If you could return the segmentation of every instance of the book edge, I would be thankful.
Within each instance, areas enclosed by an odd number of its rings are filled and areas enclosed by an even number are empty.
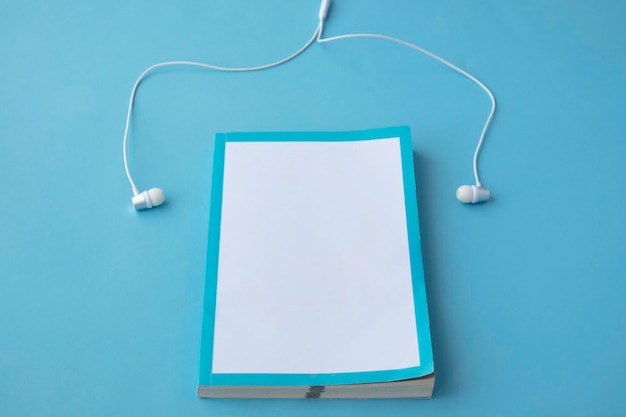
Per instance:
[[[418,367],[401,370],[379,371],[375,374],[389,374],[381,381],[392,381],[392,374],[400,372],[410,372],[404,378],[420,377],[434,372],[428,313],[422,257],[413,158],[412,141],[409,126],[399,126],[364,130],[341,132],[254,132],[216,133],[213,159],[208,241],[200,357],[199,386],[233,386],[237,381],[227,376],[227,381],[222,380],[225,375],[219,375],[219,382],[215,381],[212,372],[213,338],[217,279],[217,264],[219,257],[219,244],[221,213],[221,200],[223,183],[225,150],[226,142],[278,140],[291,141],[319,140],[323,141],[372,140],[393,137],[399,137],[408,235],[417,332],[420,355],[420,363]],[[365,374],[368,372],[358,372],[350,374]],[[246,378],[242,373],[239,377]],[[369,380],[364,383],[374,383]],[[264,384],[255,386],[270,386]],[[347,374],[333,374],[346,376]],[[414,373],[419,369],[419,374]]]

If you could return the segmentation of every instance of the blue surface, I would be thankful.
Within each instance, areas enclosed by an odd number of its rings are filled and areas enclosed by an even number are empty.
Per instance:
[[[358,131],[336,132],[251,132],[217,133],[215,140],[212,180],[211,205],[207,248],[206,273],[200,360],[199,385],[204,386],[228,385],[232,386],[253,385],[320,385],[383,382],[414,378],[432,374],[434,368],[426,294],[416,191],[415,170],[410,129],[406,126]],[[419,365],[414,367],[394,370],[327,374],[219,374],[212,372],[218,274],[219,252],[226,143],[230,142],[331,141],[358,141],[391,138],[399,138],[403,180],[406,220],[410,258],[414,306],[417,334],[419,334]]]
[[[135,214],[121,159],[121,142],[128,96],[136,76],[149,64],[168,59],[199,59],[225,65],[254,65],[277,59],[299,47],[315,30],[318,0],[132,1],[4,1],[0,2],[0,165],[2,172],[0,215],[0,415],[12,416],[172,416],[389,416],[626,416],[626,282],[623,265],[626,248],[626,154],[625,125],[626,61],[625,2],[612,1],[494,1],[430,0],[360,1],[336,0],[327,25],[327,35],[364,31],[380,32],[419,43],[478,76],[494,90],[500,106],[481,161],[484,185],[491,187],[495,199],[481,206],[461,206],[454,198],[456,186],[472,182],[471,155],[489,103],[478,87],[434,61],[382,40],[355,40],[315,46],[296,61],[271,71],[243,75],[167,69],[148,78],[139,91],[129,151],[131,167],[141,188],[161,186],[170,202],[158,210]],[[417,161],[418,193],[437,382],[433,401],[216,401],[196,399],[213,136],[220,131],[347,130],[410,124]]]

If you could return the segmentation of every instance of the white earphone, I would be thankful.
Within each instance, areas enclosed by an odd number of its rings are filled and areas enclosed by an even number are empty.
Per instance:
[[[474,185],[463,185],[458,188],[456,194],[458,200],[463,203],[475,203],[487,201],[490,197],[490,190],[486,188]]]
[[[132,201],[133,205],[136,210],[149,209],[161,205],[165,200],[163,191],[159,188],[153,188],[151,189],[137,194],[133,196]]]
[[[364,33],[339,35],[327,38],[322,38],[324,22],[327,16],[330,5],[330,0],[322,0],[318,16],[319,23],[312,37],[298,50],[284,59],[268,64],[255,67],[238,68],[217,66],[211,64],[189,61],[170,61],[154,64],[142,72],[135,82],[131,94],[127,114],[123,142],[123,155],[125,170],[133,192],[132,202],[135,210],[149,209],[161,205],[165,200],[163,191],[159,188],[153,188],[147,191],[139,192],[133,180],[128,167],[127,152],[127,145],[130,122],[134,100],[138,86],[148,73],[159,68],[170,66],[188,66],[199,67],[213,70],[231,72],[247,72],[263,70],[281,65],[297,57],[307,49],[315,42],[323,43],[352,38],[376,38],[386,40],[403,45],[432,58],[454,70],[474,82],[489,96],[491,103],[491,110],[484,125],[473,156],[473,168],[475,180],[475,185],[463,185],[457,189],[456,196],[460,202],[473,204],[490,200],[490,190],[482,186],[479,177],[477,163],[484,139],[493,117],[496,109],[496,102],[493,93],[480,81],[472,75],[444,59],[416,45],[397,38],[385,35]]]

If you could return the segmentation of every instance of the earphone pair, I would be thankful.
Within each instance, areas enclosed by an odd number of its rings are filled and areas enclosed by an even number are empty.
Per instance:
[[[186,66],[199,67],[213,70],[231,72],[246,72],[263,70],[281,65],[297,57],[307,49],[315,42],[324,43],[353,38],[377,38],[400,44],[430,57],[438,61],[474,82],[489,96],[491,103],[491,109],[484,125],[474,153],[473,166],[475,181],[475,185],[463,185],[457,189],[456,196],[460,202],[471,204],[487,201],[490,197],[490,190],[481,185],[478,170],[478,159],[486,134],[495,112],[496,102],[493,93],[480,81],[476,77],[437,55],[416,45],[397,38],[385,35],[365,33],[347,34],[326,38],[322,38],[324,23],[327,17],[331,0],[322,0],[318,16],[319,22],[313,35],[300,49],[283,59],[269,64],[253,67],[223,67],[210,64],[190,61],[170,61],[154,64],[142,72],[135,82],[131,94],[127,115],[123,141],[123,156],[126,174],[133,192],[132,203],[136,210],[149,209],[161,205],[165,200],[163,191],[159,188],[153,188],[147,191],[139,192],[133,180],[129,170],[127,156],[127,144],[134,99],[138,86],[147,74],[159,68],[170,66]]]
[[[164,192],[159,188],[153,188],[137,194],[132,197],[132,203],[136,210],[148,209],[159,206],[165,201]],[[456,194],[458,200],[463,203],[477,203],[487,201],[490,197],[490,190],[486,188],[473,185],[463,185],[458,188]]]

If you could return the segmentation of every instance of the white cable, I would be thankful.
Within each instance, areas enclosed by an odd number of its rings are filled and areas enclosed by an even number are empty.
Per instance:
[[[315,41],[323,43],[352,38],[377,38],[397,43],[415,50],[436,60],[471,80],[487,93],[491,102],[491,110],[484,125],[473,156],[473,168],[476,186],[481,187],[478,169],[478,159],[486,134],[496,110],[496,102],[493,93],[480,81],[472,75],[441,57],[412,43],[386,35],[366,33],[348,34],[340,35],[322,39],[323,29],[323,23],[326,17],[330,3],[330,0],[323,0],[319,14],[319,23],[312,37],[298,50],[284,59],[264,65],[253,67],[223,67],[205,63],[190,61],[170,61],[154,64],[142,72],[135,82],[131,93],[126,120],[123,142],[123,155],[125,170],[134,195],[138,195],[139,193],[128,168],[127,151],[128,135],[134,100],[139,84],[151,71],[168,66],[191,66],[226,72],[247,72],[258,71],[278,66],[287,62],[298,56],[311,46]]]
[[[133,180],[128,167],[127,152],[127,147],[128,135],[134,100],[139,85],[144,78],[151,72],[156,69],[168,66],[191,66],[226,72],[249,72],[267,69],[281,65],[297,57],[312,45],[318,37],[322,27],[321,20],[312,37],[298,50],[292,54],[278,61],[259,66],[251,67],[223,67],[205,63],[190,61],[168,61],[155,64],[149,67],[141,73],[135,82],[131,94],[127,114],[123,142],[123,156],[126,175],[131,185],[134,196],[139,194],[138,190]]]
[[[480,81],[472,75],[441,57],[412,43],[400,39],[385,35],[365,33],[351,34],[340,35],[326,38],[322,38],[323,28],[323,21],[320,21],[320,25],[318,29],[317,41],[321,43],[329,42],[343,39],[358,38],[375,38],[382,39],[397,43],[413,49],[434,59],[454,70],[474,82],[487,93],[491,101],[491,110],[482,130],[479,140],[475,149],[473,160],[473,167],[476,186],[481,187],[477,164],[478,159],[484,140],[486,133],[491,122],[496,109],[496,102],[493,93]]]

